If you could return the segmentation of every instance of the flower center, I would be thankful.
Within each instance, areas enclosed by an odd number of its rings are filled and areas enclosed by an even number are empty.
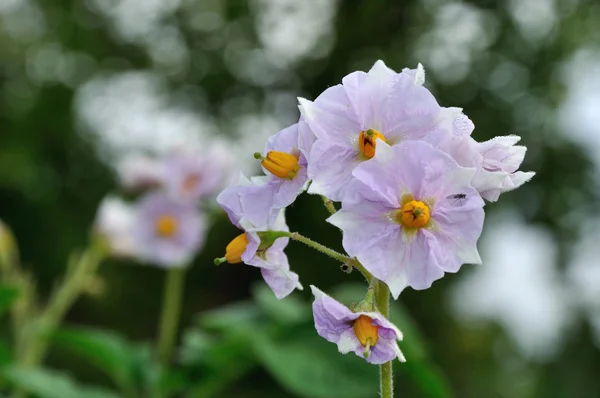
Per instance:
[[[374,347],[378,340],[378,326],[372,324],[372,319],[365,315],[361,315],[354,321],[353,328],[356,336],[361,344],[365,347]]]
[[[378,138],[385,142],[385,136],[377,130],[371,129],[366,131],[361,131],[359,137],[359,148],[361,153],[366,157],[370,159],[375,155],[376,149],[376,142],[377,138]]]
[[[262,158],[261,165],[271,173],[280,178],[292,180],[296,176],[300,168],[298,164],[298,157],[284,152],[274,151],[267,152],[266,158]]]
[[[430,218],[430,210],[428,206],[422,201],[411,200],[403,204],[401,211],[397,214],[397,218],[400,223],[407,228],[420,228],[424,226],[429,222]]]
[[[182,187],[184,192],[191,192],[195,190],[198,185],[200,181],[200,176],[196,174],[192,174],[188,176],[183,180]]]
[[[233,264],[242,262],[241,256],[245,251],[248,243],[248,239],[245,233],[242,233],[235,238],[227,245],[226,250],[225,259],[228,263]]]
[[[169,215],[161,215],[156,219],[155,224],[155,233],[164,238],[170,238],[176,233],[178,225],[178,221],[173,216]]]

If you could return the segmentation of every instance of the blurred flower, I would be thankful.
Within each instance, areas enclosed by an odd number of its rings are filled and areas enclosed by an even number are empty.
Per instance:
[[[353,352],[358,356],[364,358],[371,364],[382,364],[396,358],[405,363],[405,358],[398,346],[397,340],[402,340],[403,336],[396,326],[379,313],[371,311],[367,312],[363,311],[354,312],[339,302],[330,297],[316,287],[311,285],[311,289],[314,296],[313,309],[315,327],[319,335],[329,341],[337,344],[340,353],[345,354]]]
[[[233,175],[233,166],[234,160],[223,144],[213,142],[203,153],[196,153],[181,151],[172,154],[165,159],[164,185],[169,194],[174,198],[185,202],[194,203],[202,197],[214,195],[224,187],[230,183]]]
[[[254,229],[249,229],[232,240],[226,249],[225,257],[214,261],[218,264],[225,262],[232,264],[243,263],[260,268],[263,278],[279,300],[289,295],[295,289],[302,290],[298,275],[290,270],[288,260],[284,250],[290,239],[286,237],[272,237],[269,231],[290,231],[285,221],[284,209],[281,209],[273,224],[268,226],[268,230],[258,231]]]
[[[447,154],[423,142],[409,141],[392,147],[379,140],[377,153],[373,159],[358,166],[353,172],[354,178],[347,190],[347,194],[342,202],[342,209],[327,220],[343,230],[343,245],[350,256],[355,256],[374,276],[388,284],[395,299],[407,285],[419,290],[429,288],[434,281],[443,277],[444,272],[457,272],[463,263],[481,263],[476,244],[483,228],[484,214],[484,202],[470,183],[475,170],[461,167]]]
[[[117,171],[121,186],[126,189],[135,190],[145,189],[155,187],[161,185],[165,178],[165,170],[162,162],[158,159],[138,154],[134,154],[125,158],[117,167]]]
[[[114,196],[108,195],[101,202],[97,212],[94,228],[95,232],[108,242],[109,251],[113,256],[136,257],[139,255],[135,240],[132,234],[135,217],[135,210],[133,206]]]
[[[421,65],[414,71],[406,69],[399,74],[390,69],[381,61],[377,61],[368,73],[354,72],[343,78],[342,83],[327,89],[313,102],[299,98],[301,114],[317,137],[309,157],[308,175],[313,180],[308,192],[324,195],[335,201],[341,201],[348,184],[352,178],[352,170],[360,163],[373,157],[376,151],[377,139],[392,145],[408,140],[421,139],[436,128],[439,122],[440,107],[431,93],[422,86],[424,79],[424,71]]]
[[[158,191],[146,194],[138,203],[133,227],[133,237],[143,259],[167,267],[179,267],[186,266],[204,242],[206,225],[202,214],[192,205],[182,203],[174,200],[163,192]]]

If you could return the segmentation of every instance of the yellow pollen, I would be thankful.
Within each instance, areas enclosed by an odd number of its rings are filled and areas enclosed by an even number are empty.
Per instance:
[[[263,159],[261,163],[263,167],[277,177],[291,180],[296,176],[300,168],[298,164],[298,157],[284,152],[274,151],[267,152],[267,157]]]
[[[241,257],[245,250],[248,243],[248,239],[245,233],[242,233],[235,238],[227,245],[226,250],[225,258],[228,263],[233,264],[237,263],[241,263],[242,261]]]
[[[170,238],[176,233],[178,225],[178,221],[174,217],[170,215],[161,215],[156,219],[155,226],[155,232],[162,237],[166,238]]]
[[[370,158],[374,157],[376,150],[376,139],[378,138],[385,142],[385,136],[377,130],[372,129],[365,131],[361,131],[359,137],[359,147],[360,151],[365,157]]]
[[[399,222],[404,226],[408,228],[419,228],[425,226],[429,222],[430,216],[430,210],[428,206],[422,201],[411,200],[406,203],[403,206],[397,217],[399,218]]]
[[[361,315],[354,321],[353,327],[355,334],[361,344],[366,348],[368,344],[371,347],[375,346],[378,340],[378,326],[372,324],[373,320],[369,317],[365,315]]]

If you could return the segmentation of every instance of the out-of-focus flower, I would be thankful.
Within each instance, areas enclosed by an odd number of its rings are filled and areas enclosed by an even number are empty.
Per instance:
[[[315,287],[311,285],[311,289],[314,296],[313,309],[315,327],[319,335],[329,341],[337,344],[340,353],[345,354],[352,352],[372,364],[382,364],[396,358],[405,363],[405,357],[400,350],[397,341],[403,338],[402,334],[397,327],[376,311],[362,311],[354,312]]]
[[[268,176],[247,178],[243,175],[240,175],[238,184],[225,188],[217,197],[217,202],[225,211],[228,215],[231,222],[240,229],[251,230],[266,231],[275,222],[280,210],[272,206],[277,187],[268,183],[270,179]]]
[[[290,231],[285,221],[284,209],[281,209],[273,224],[269,226],[267,230],[259,231],[255,229],[249,229],[232,240],[226,248],[225,258],[215,260],[219,264],[225,262],[232,264],[243,263],[260,268],[263,278],[279,300],[289,295],[295,289],[302,289],[298,275],[290,270],[288,260],[284,250],[290,239],[286,237],[280,237],[273,239],[270,235],[269,231]]]
[[[136,257],[140,255],[136,242],[133,235],[133,228],[135,220],[135,210],[133,206],[114,196],[108,195],[101,202],[97,212],[94,228],[95,232],[103,239],[107,242],[108,248],[111,255],[119,257]]]
[[[186,202],[194,203],[201,198],[214,195],[232,181],[234,160],[223,144],[214,141],[209,148],[202,153],[193,153],[181,151],[170,155],[165,160],[164,185],[167,191],[173,198]]]
[[[306,155],[310,150],[312,143],[312,133],[304,121],[300,122],[286,128],[268,139],[265,149],[265,156],[257,156],[262,160],[261,164],[266,173],[270,174],[272,177],[268,184],[270,189],[274,189],[274,193],[272,207],[277,208],[283,208],[290,205],[304,189],[308,180],[307,169],[307,159]]]
[[[417,289],[425,289],[447,272],[457,272],[463,263],[481,263],[476,243],[481,233],[484,219],[483,200],[470,183],[476,169],[460,167],[450,156],[424,142],[410,141],[392,147],[379,140],[377,153],[373,159],[358,166],[353,172],[354,178],[342,203],[342,209],[327,220],[343,230],[343,245],[349,255],[355,256],[375,277],[387,283],[395,299],[407,285]]]
[[[335,201],[341,201],[352,177],[352,170],[360,163],[373,157],[376,152],[378,139],[392,146],[404,141],[422,139],[436,129],[440,123],[441,108],[431,93],[422,86],[424,79],[424,71],[421,65],[415,70],[404,69],[400,74],[390,69],[381,61],[377,61],[368,73],[354,72],[344,77],[341,84],[328,88],[313,102],[300,98],[300,109],[302,115],[317,138],[309,155],[308,175],[312,182],[308,192],[322,194]]]
[[[202,215],[195,206],[177,201],[163,192],[158,191],[149,193],[142,197],[137,207],[133,228],[133,236],[141,257],[146,260],[167,267],[179,267],[186,266],[204,242],[206,225]]]
[[[121,186],[126,189],[133,190],[139,190],[156,187],[162,185],[165,177],[165,171],[164,164],[158,159],[143,155],[135,155],[125,158],[117,167],[117,172]]]

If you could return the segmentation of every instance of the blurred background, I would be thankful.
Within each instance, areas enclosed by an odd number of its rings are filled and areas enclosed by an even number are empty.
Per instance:
[[[397,71],[423,63],[427,73],[426,84],[443,106],[462,107],[475,124],[474,138],[481,142],[497,135],[518,134],[529,150],[521,170],[538,172],[534,179],[515,192],[504,194],[498,203],[488,204],[485,230],[479,244],[484,265],[463,267],[460,273],[446,276],[424,292],[408,290],[400,296],[398,327],[412,329],[401,345],[411,362],[411,349],[424,366],[397,366],[397,394],[401,397],[453,396],[460,397],[600,397],[600,33],[600,3],[590,0],[521,0],[464,2],[436,0],[303,0],[0,0],[0,218],[14,230],[24,266],[36,277],[40,297],[46,297],[64,271],[70,251],[86,246],[99,202],[106,194],[117,191],[115,166],[133,154],[161,155],[183,146],[201,148],[216,137],[225,141],[246,175],[260,172],[252,152],[262,151],[266,138],[298,119],[297,96],[312,99],[353,70],[368,70],[378,58]],[[157,334],[164,270],[124,260],[109,260],[99,269],[103,288],[80,299],[69,314],[67,323],[119,331],[131,342],[153,341]],[[212,261],[238,233],[221,212],[213,212],[207,242],[188,273],[180,339],[183,345],[211,346],[203,333],[194,334],[199,313],[234,307],[243,313],[224,328],[246,330],[252,321],[234,303],[262,301],[259,271],[240,264],[215,267]],[[225,380],[212,397],[337,397],[332,393],[306,393],[306,385],[317,382],[308,376],[296,386],[276,371],[276,360],[257,365],[250,360],[248,366],[223,378],[209,373],[213,379]],[[352,290],[351,283],[361,281],[357,272],[346,276],[335,262],[293,242],[287,250],[293,270],[299,273],[304,287],[314,284],[327,291]],[[318,197],[304,195],[286,212],[290,228],[341,250],[340,233],[324,221],[328,213]],[[110,380],[82,358],[56,346],[46,363],[86,383],[110,386]],[[288,333],[314,333],[308,320],[300,325],[285,319],[277,324]],[[291,295],[300,312],[308,311],[309,290]],[[327,360],[339,356],[334,344],[318,345]],[[199,365],[197,378],[207,377],[203,365]],[[184,355],[183,363],[194,364],[194,359]],[[334,379],[321,382],[340,388]]]

